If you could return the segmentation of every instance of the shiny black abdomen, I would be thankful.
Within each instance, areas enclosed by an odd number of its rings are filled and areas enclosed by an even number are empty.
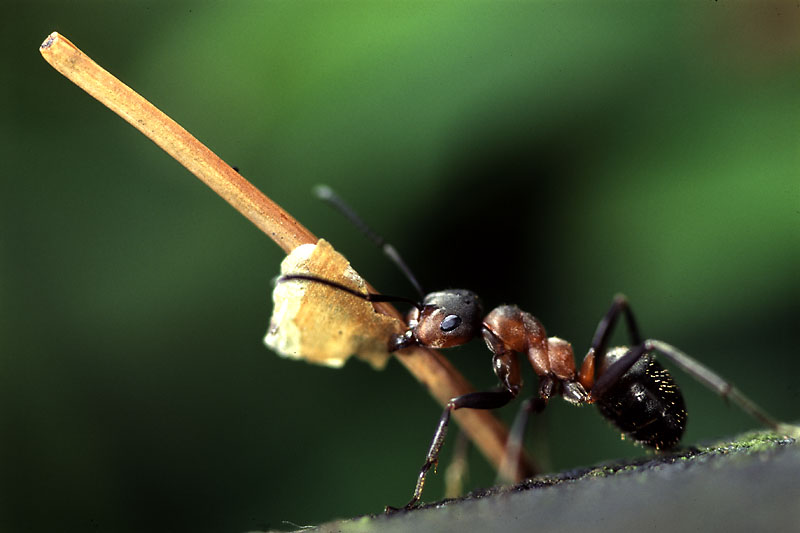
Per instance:
[[[596,401],[601,413],[623,432],[639,443],[658,449],[668,449],[677,445],[685,430],[687,415],[681,393],[667,370],[649,354],[644,356],[617,381],[600,400]]]

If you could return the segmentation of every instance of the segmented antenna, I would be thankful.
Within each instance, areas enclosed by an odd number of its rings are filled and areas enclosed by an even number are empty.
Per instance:
[[[393,246],[385,241],[381,236],[374,231],[359,217],[351,207],[347,204],[329,187],[325,185],[319,185],[313,188],[314,194],[320,199],[328,203],[342,214],[359,230],[370,240],[398,267],[413,286],[419,295],[420,299],[424,298],[425,294],[419,283],[407,265]]]
[[[418,302],[412,299],[405,297],[371,293],[363,293],[337,282],[311,275],[303,274],[288,274],[279,277],[276,281],[278,283],[295,280],[311,281],[332,287],[370,302],[399,302],[408,303],[419,309],[423,306]]]

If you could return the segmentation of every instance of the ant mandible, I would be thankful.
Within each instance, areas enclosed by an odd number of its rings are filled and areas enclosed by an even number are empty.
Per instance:
[[[446,435],[451,413],[455,409],[496,409],[507,404],[518,396],[523,385],[517,353],[525,354],[539,379],[538,394],[525,403],[524,413],[540,413],[552,397],[559,396],[573,405],[596,404],[602,415],[637,443],[659,450],[670,450],[678,444],[686,428],[687,414],[683,398],[671,375],[654,357],[654,352],[664,356],[708,388],[737,405],[764,425],[778,432],[796,433],[794,426],[778,422],[722,377],[676,348],[662,341],[642,338],[627,298],[618,294],[596,329],[591,346],[578,370],[571,343],[557,337],[548,337],[544,327],[537,318],[513,305],[500,305],[484,316],[481,300],[474,292],[462,289],[450,289],[425,295],[416,279],[394,248],[375,233],[328,187],[320,186],[315,189],[317,196],[334,206],[375,243],[400,269],[422,297],[421,303],[408,298],[359,292],[336,282],[305,274],[286,274],[277,281],[302,280],[321,283],[371,302],[404,302],[414,304],[406,319],[407,330],[390,338],[387,347],[391,353],[412,346],[444,348],[462,345],[481,335],[492,355],[492,367],[501,384],[495,390],[468,393],[448,400],[439,420],[411,499],[403,508],[407,510],[419,505],[428,471],[436,465]],[[609,348],[608,344],[620,316],[624,317],[631,345]],[[509,438],[509,449],[518,448],[524,433],[524,424],[516,424]],[[387,513],[400,509],[387,506]]]

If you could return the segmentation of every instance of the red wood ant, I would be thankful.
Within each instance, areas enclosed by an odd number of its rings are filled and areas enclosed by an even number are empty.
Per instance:
[[[798,428],[778,422],[722,377],[676,348],[662,341],[642,337],[628,301],[624,296],[618,295],[596,329],[591,346],[578,370],[571,343],[557,337],[548,337],[542,324],[537,318],[513,305],[500,305],[484,316],[480,297],[470,290],[454,289],[424,294],[418,282],[394,248],[375,233],[329,188],[321,186],[315,190],[316,194],[339,210],[377,245],[403,272],[421,296],[421,302],[402,297],[361,293],[336,282],[304,274],[284,275],[278,281],[305,280],[324,284],[371,302],[405,302],[415,305],[408,314],[406,331],[388,340],[389,351],[393,352],[417,345],[432,348],[444,348],[462,345],[481,335],[492,355],[492,367],[500,382],[495,390],[469,393],[450,399],[440,417],[411,499],[403,508],[407,510],[419,505],[428,471],[436,465],[447,431],[451,413],[455,409],[494,409],[504,406],[520,394],[522,380],[517,353],[525,353],[539,380],[537,395],[525,402],[522,412],[527,421],[527,413],[541,413],[552,396],[559,396],[573,405],[596,404],[603,416],[636,442],[660,450],[670,450],[678,444],[686,427],[687,413],[681,392],[670,374],[654,357],[655,352],[665,357],[713,391],[734,403],[761,423],[779,432],[796,433]],[[624,319],[630,339],[630,347],[608,347],[611,336],[621,315]],[[509,438],[509,449],[521,442],[525,422],[515,425]],[[386,512],[399,510],[388,506]]]

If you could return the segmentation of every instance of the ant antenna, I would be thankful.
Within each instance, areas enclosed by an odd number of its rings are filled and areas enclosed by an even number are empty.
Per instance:
[[[330,286],[352,295],[370,302],[399,302],[408,303],[421,310],[422,304],[412,299],[404,297],[370,293],[362,293],[356,290],[334,281],[306,274],[288,274],[278,278],[276,283],[281,283],[294,280],[300,280],[311,281]]]
[[[396,249],[368,226],[355,212],[351,207],[347,204],[329,187],[325,185],[319,185],[313,188],[314,194],[320,199],[328,203],[342,214],[359,230],[379,248],[402,272],[413,286],[422,299],[425,294],[419,283],[399,254]],[[394,301],[410,301],[408,300],[391,300]]]

